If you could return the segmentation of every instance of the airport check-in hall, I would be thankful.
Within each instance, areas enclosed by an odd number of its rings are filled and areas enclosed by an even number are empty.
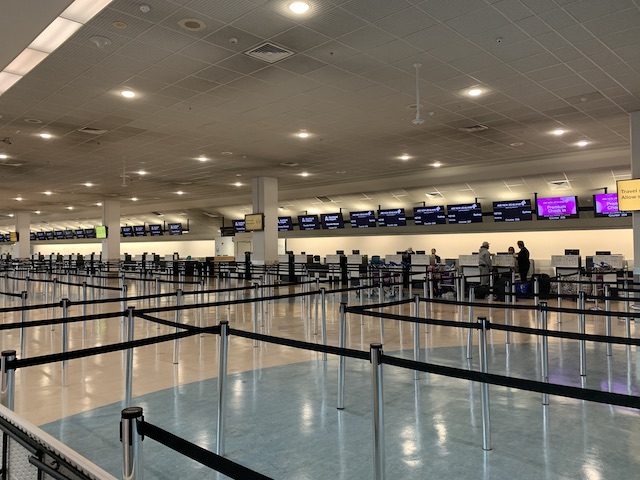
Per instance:
[[[0,26],[0,416],[2,478],[111,479],[471,479],[602,480],[637,477],[640,394],[637,320],[640,316],[640,229],[635,212],[640,210],[640,7],[635,0],[391,0],[4,0]]]

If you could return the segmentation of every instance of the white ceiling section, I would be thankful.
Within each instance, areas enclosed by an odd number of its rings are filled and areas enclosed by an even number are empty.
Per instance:
[[[311,0],[309,13],[299,16],[289,12],[287,0],[115,0],[0,98],[0,225],[12,225],[8,214],[38,210],[42,221],[76,220],[101,217],[100,200],[120,198],[124,216],[153,211],[202,212],[239,218],[251,204],[251,177],[278,177],[281,203],[290,216],[305,210],[329,211],[463,202],[477,198],[491,208],[490,201],[557,195],[557,181],[568,181],[563,192],[580,195],[582,205],[590,205],[591,194],[614,188],[616,179],[629,178],[629,112],[640,110],[640,2],[634,0]],[[70,1],[4,0],[0,42],[19,53],[28,43],[27,30],[58,15]],[[271,64],[244,55],[267,42],[295,54]],[[420,63],[421,125],[415,125],[415,63]],[[479,123],[490,128],[473,134],[458,130]],[[465,93],[474,86],[485,92],[476,98]],[[138,94],[130,100],[119,95],[125,88]],[[105,37],[111,42],[98,48],[95,37]],[[85,126],[106,133],[94,134],[78,131]],[[567,131],[561,137],[549,133],[558,127]],[[294,135],[303,129],[310,134],[305,140]],[[54,136],[46,141],[36,134],[45,132]],[[585,148],[575,146],[580,139],[590,142]],[[328,196],[332,202],[318,202],[317,196]]]

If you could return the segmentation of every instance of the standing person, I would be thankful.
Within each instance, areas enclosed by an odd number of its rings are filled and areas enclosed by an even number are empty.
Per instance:
[[[479,258],[480,284],[482,286],[486,286],[490,285],[489,276],[492,269],[492,262],[491,255],[489,251],[489,242],[484,241],[481,246],[479,250]]]
[[[530,266],[530,255],[528,250],[525,246],[523,241],[521,240],[516,243],[520,249],[517,255],[518,271],[519,269],[520,277],[522,282],[527,282],[527,276]]]
[[[436,249],[434,248],[431,249],[430,261],[430,265],[434,265],[442,263],[441,262],[441,257],[436,254]]]

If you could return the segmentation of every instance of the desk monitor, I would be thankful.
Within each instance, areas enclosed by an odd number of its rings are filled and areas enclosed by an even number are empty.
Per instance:
[[[426,251],[418,250],[417,249],[416,254],[420,254],[422,255],[426,254]]]
[[[344,253],[344,250],[337,250],[336,253],[338,255],[344,255],[345,251]]]
[[[596,256],[605,255],[611,255],[611,251],[596,251],[595,254]]]
[[[558,197],[540,198],[537,199],[537,212],[538,220],[559,220],[579,217],[578,208],[578,200],[576,196],[571,195],[571,196]]]
[[[580,255],[580,250],[578,249],[565,249],[564,254],[565,255]]]
[[[352,250],[352,254],[356,255],[360,254],[360,250]]]

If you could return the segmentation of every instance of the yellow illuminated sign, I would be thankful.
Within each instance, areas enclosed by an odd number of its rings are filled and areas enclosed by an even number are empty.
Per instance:
[[[245,225],[246,231],[260,231],[264,230],[264,217],[263,213],[256,213],[252,214],[245,214]]]
[[[617,181],[617,185],[618,207],[619,211],[636,211],[640,210],[640,179],[631,179],[629,180],[621,180]]]

